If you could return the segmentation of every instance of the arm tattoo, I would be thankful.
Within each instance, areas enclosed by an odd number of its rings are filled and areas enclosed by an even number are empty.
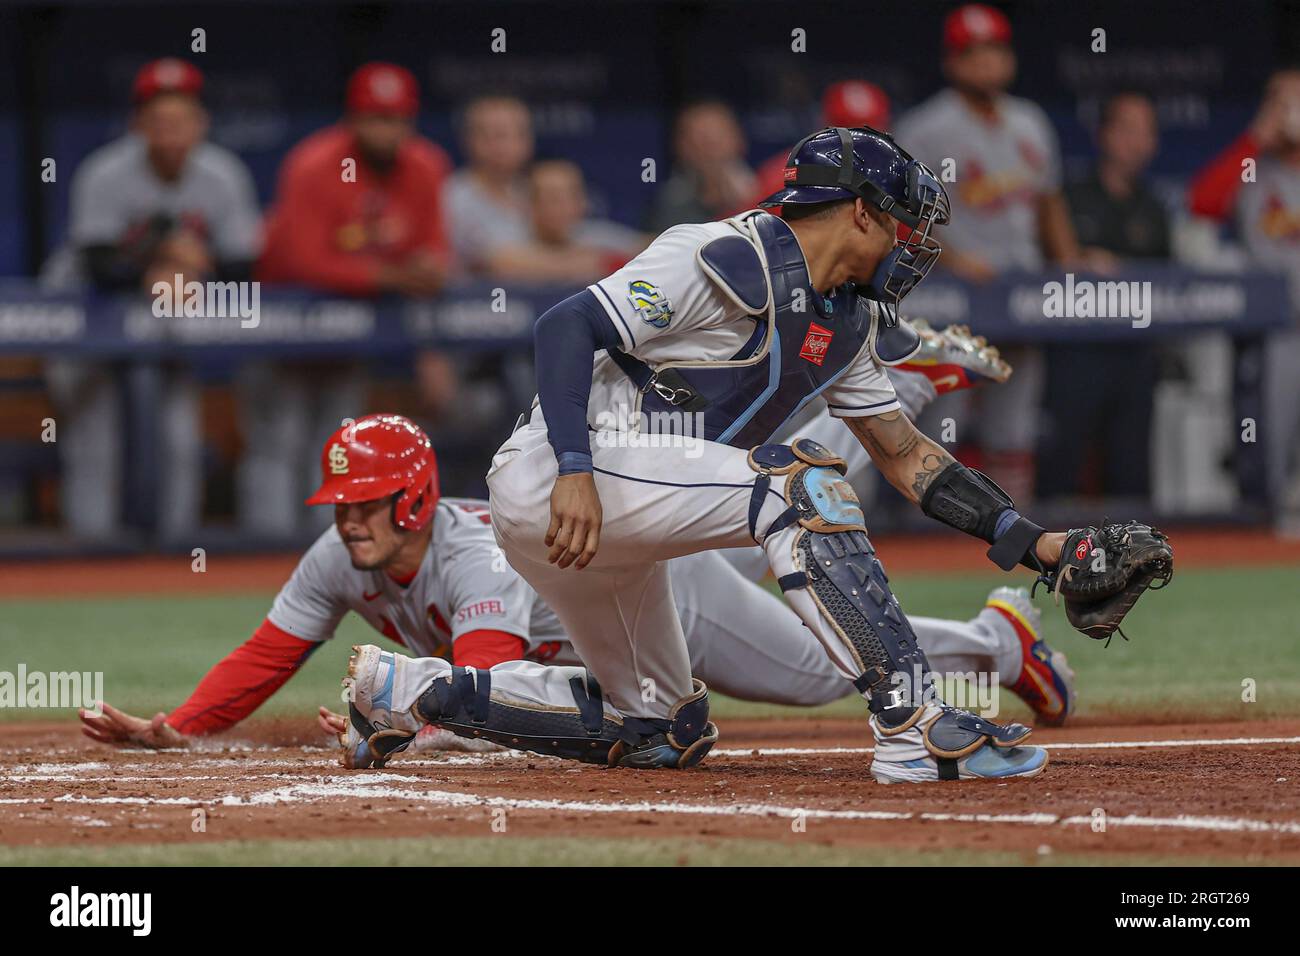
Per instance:
[[[912,488],[918,502],[922,499],[926,491],[937,475],[952,462],[953,458],[940,450],[938,453],[932,452],[925,454],[921,462],[922,471],[916,473]]]
[[[904,494],[919,502],[938,474],[954,460],[947,452],[917,431],[912,423],[900,411],[872,417],[844,419],[846,423],[867,449],[884,476]]]
[[[920,434],[915,431],[906,436],[900,444],[895,454],[896,458],[907,458],[914,452],[920,440]]]

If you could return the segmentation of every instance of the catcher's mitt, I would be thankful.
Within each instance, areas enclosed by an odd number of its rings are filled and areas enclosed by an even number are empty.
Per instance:
[[[1058,603],[1063,599],[1068,620],[1078,631],[1092,638],[1109,640],[1117,630],[1127,640],[1119,626],[1125,616],[1148,587],[1157,589],[1168,584],[1173,577],[1173,553],[1165,534],[1143,523],[1131,522],[1075,529],[1068,533],[1058,567],[1044,578],[1054,592]]]

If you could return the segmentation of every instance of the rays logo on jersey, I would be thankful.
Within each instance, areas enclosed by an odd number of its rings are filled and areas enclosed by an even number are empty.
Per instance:
[[[659,287],[645,280],[635,280],[628,283],[628,298],[633,307],[641,316],[644,321],[656,328],[662,329],[667,327],[672,315],[672,304]]]

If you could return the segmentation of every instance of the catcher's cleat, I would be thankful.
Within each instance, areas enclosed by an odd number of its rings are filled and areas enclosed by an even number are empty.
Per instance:
[[[920,334],[921,344],[916,354],[896,367],[901,370],[925,375],[934,386],[937,393],[942,394],[967,388],[986,382],[1003,383],[1011,376],[1012,368],[1000,355],[997,348],[989,345],[982,336],[974,336],[968,327],[963,325],[950,325],[940,332],[936,331],[922,318],[907,321]]]
[[[376,731],[350,703],[347,727],[345,731],[337,735],[339,745],[341,749],[340,763],[347,769],[367,769],[373,765],[374,759],[369,749],[368,740]]]
[[[418,695],[417,684],[430,678],[412,659],[383,650],[374,645],[354,646],[343,686],[348,689],[349,719],[347,731],[339,736],[342,766],[351,769],[382,768],[391,755],[408,747],[424,724],[404,709],[393,710],[393,700],[414,700]]]
[[[892,727],[878,715],[873,714],[870,721],[876,740],[871,772],[876,781],[884,784],[901,783],[925,783],[949,780],[1000,779],[1037,776],[1048,764],[1048,754],[1044,748],[1022,744],[1032,730],[1019,724],[995,725],[973,714],[950,707],[930,704],[915,710],[905,723]]]
[[[1053,649],[1040,637],[1041,612],[1031,601],[1027,590],[1023,588],[997,587],[989,595],[985,606],[1002,615],[1015,630],[1022,646],[1022,671],[1010,689],[1033,710],[1039,723],[1051,726],[1061,726],[1075,709],[1075,676],[1063,652]]]

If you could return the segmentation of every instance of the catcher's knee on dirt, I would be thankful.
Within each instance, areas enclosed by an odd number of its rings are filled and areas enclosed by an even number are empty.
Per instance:
[[[569,679],[573,708],[538,705],[493,693],[491,671],[454,666],[448,675],[434,680],[415,705],[420,718],[465,737],[488,740],[510,748],[610,766],[687,767],[699,761],[717,739],[716,729],[708,721],[707,693],[702,682],[696,681],[696,692],[674,705],[667,720],[649,720],[611,715],[604,709],[600,688],[591,674],[582,671]]]
[[[791,445],[765,445],[752,450],[748,461],[758,473],[750,513],[751,532],[758,541],[795,526],[791,556],[794,570],[777,578],[783,592],[806,591],[845,649],[857,674],[853,685],[867,697],[871,711],[888,725],[901,725],[913,719],[918,708],[933,696],[930,669],[908,620],[890,590],[888,580],[867,536],[863,514],[851,486],[844,478],[844,461],[814,441],[799,438]],[[787,509],[765,528],[755,527],[773,475],[784,475]]]

